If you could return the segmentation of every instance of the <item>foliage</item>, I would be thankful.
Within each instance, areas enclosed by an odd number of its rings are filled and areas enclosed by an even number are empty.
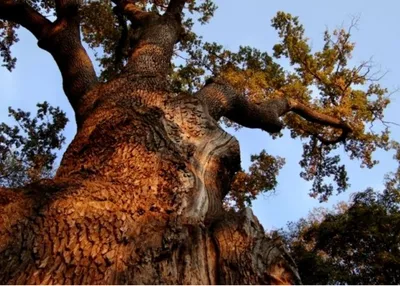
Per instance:
[[[121,71],[128,58],[130,49],[134,46],[134,41],[128,41],[127,38],[134,38],[135,29],[137,29],[134,24],[127,25],[127,19],[118,13],[111,1],[87,1],[82,8],[82,27],[83,39],[96,53],[96,57],[102,69],[101,77],[104,81],[111,79]],[[211,0],[204,0],[202,1],[191,1],[187,6],[186,12],[187,16],[196,16],[198,21],[204,25],[212,17],[216,7]],[[136,6],[145,11],[151,11],[157,13],[163,13],[168,5],[168,1],[164,0],[154,0],[152,1],[143,0],[139,1],[135,1]],[[184,30],[189,32],[192,27],[194,22],[191,17],[186,17],[184,24]]]
[[[46,102],[37,104],[38,109],[35,117],[31,118],[30,112],[26,112],[19,109],[15,110],[9,107],[9,116],[13,117],[18,124],[14,126],[10,126],[4,123],[0,124],[0,185],[7,187],[18,187],[39,179],[53,176],[54,163],[56,158],[55,150],[60,149],[65,142],[65,137],[61,134],[68,121],[66,114],[59,109],[51,106]]]
[[[372,63],[365,62],[353,67],[351,59],[355,44],[350,41],[352,29],[357,23],[352,23],[349,30],[341,29],[325,32],[321,49],[317,51],[312,50],[305,35],[305,31],[298,18],[280,11],[272,20],[272,27],[276,29],[280,40],[273,48],[272,54],[247,46],[241,46],[235,51],[226,49],[217,43],[206,42],[193,31],[195,23],[205,24],[211,19],[216,9],[212,0],[194,0],[188,2],[183,13],[183,27],[180,41],[175,48],[175,56],[171,69],[170,82],[175,92],[196,92],[209,76],[222,77],[254,103],[260,103],[268,99],[278,97],[287,97],[305,104],[322,113],[340,118],[349,124],[353,130],[346,138],[342,137],[340,130],[311,122],[289,112],[283,119],[286,127],[290,132],[291,137],[303,140],[303,159],[299,162],[302,168],[301,177],[314,183],[310,195],[324,202],[335,192],[340,193],[349,188],[347,170],[336,153],[342,148],[351,158],[361,160],[361,166],[370,168],[379,163],[371,157],[376,148],[388,149],[390,141],[388,128],[376,128],[378,122],[383,122],[384,111],[389,103],[386,90],[377,83],[378,77],[377,73],[372,73]],[[81,25],[82,39],[94,50],[101,69],[101,79],[105,81],[110,80],[120,73],[135,43],[135,32],[140,29],[122,15],[111,0],[101,1],[85,0],[81,7]],[[254,177],[253,174],[266,172],[261,169],[257,172],[239,173],[233,187],[234,200],[242,206],[244,201],[248,203],[259,193],[273,190],[273,184],[264,184],[263,180],[275,182],[280,158],[268,159],[273,164],[267,178]],[[17,25],[0,20],[0,50],[5,66],[11,70],[15,65],[15,59],[11,56],[10,48],[18,39],[16,33]],[[169,0],[132,0],[137,9],[163,14],[168,4]],[[46,0],[31,0],[30,6],[51,18],[55,13],[54,1]],[[292,67],[286,71],[281,64],[282,58],[287,59]],[[238,125],[224,119],[226,125],[239,128]],[[247,194],[243,194],[244,186],[250,186]],[[281,134],[274,134],[272,138],[278,138]]]
[[[18,38],[16,34],[16,28],[19,26],[13,23],[2,21],[0,19],[0,54],[3,60],[3,62],[2,66],[6,67],[10,72],[15,66],[16,62],[16,58],[12,56],[10,48],[11,48],[12,44],[18,42]]]
[[[298,266],[304,284],[400,284],[400,168],[393,174],[386,179],[386,186],[383,192],[378,192],[370,189],[354,194],[352,201],[348,204],[343,203],[336,206],[336,210],[317,209],[306,219],[302,219],[295,223],[289,223],[289,231],[281,232],[286,241],[292,255]]]
[[[242,209],[247,206],[251,206],[251,201],[255,199],[259,193],[274,190],[278,183],[276,177],[279,173],[279,171],[285,163],[285,159],[268,155],[264,149],[259,155],[252,155],[251,160],[252,164],[249,168],[249,172],[241,171],[237,173],[231,186],[230,192],[225,199],[225,205],[228,207],[233,206],[239,209]]]
[[[379,162],[372,159],[372,154],[377,148],[390,149],[389,128],[375,130],[372,126],[377,122],[383,123],[383,112],[390,102],[386,90],[377,83],[377,72],[371,75],[372,63],[364,62],[354,67],[349,67],[355,44],[350,42],[351,31],[356,23],[352,23],[349,29],[337,29],[332,32],[326,31],[324,35],[324,45],[321,51],[313,52],[304,33],[304,29],[297,18],[280,11],[272,21],[272,25],[278,32],[281,42],[275,45],[273,55],[247,46],[241,46],[235,53],[216,43],[203,42],[201,38],[193,34],[190,39],[180,44],[186,56],[184,64],[175,67],[175,72],[172,77],[172,81],[177,90],[193,91],[201,87],[204,75],[209,74],[222,76],[239,91],[244,94],[253,102],[260,103],[268,99],[285,96],[309,105],[315,110],[340,118],[351,125],[353,132],[346,138],[341,138],[340,130],[309,122],[294,114],[285,115],[284,121],[292,137],[304,140],[303,149],[303,159],[299,162],[302,168],[301,177],[314,182],[310,195],[324,202],[335,192],[340,193],[348,188],[348,176],[344,165],[340,163],[340,158],[336,153],[341,146],[351,159],[360,159],[362,167],[372,167]],[[279,63],[279,58],[287,58],[293,67],[293,71],[285,71]],[[226,125],[240,128],[237,124],[225,120]],[[336,186],[326,181],[328,177],[332,178]]]

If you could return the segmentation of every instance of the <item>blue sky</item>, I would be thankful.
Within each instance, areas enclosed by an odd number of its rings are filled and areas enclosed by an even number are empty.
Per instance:
[[[372,57],[377,70],[388,71],[387,75],[382,79],[381,84],[390,90],[394,90],[400,87],[400,57],[398,52],[400,45],[400,22],[398,14],[400,2],[394,0],[390,1],[354,0],[350,1],[338,0],[334,1],[286,0],[275,1],[257,0],[217,0],[218,9],[210,24],[197,27],[197,32],[204,36],[205,40],[219,42],[229,49],[235,50],[240,45],[248,45],[270,52],[277,39],[277,34],[270,25],[270,21],[277,11],[285,11],[299,17],[313,48],[317,49],[321,47],[323,33],[326,28],[332,29],[350,24],[353,15],[359,17],[358,30],[353,31],[353,40],[357,43],[352,62],[356,64]],[[301,141],[292,140],[288,135],[273,141],[267,133],[249,129],[242,129],[238,132],[231,131],[241,142],[242,164],[244,168],[248,167],[250,154],[258,153],[265,148],[269,153],[286,158],[286,163],[279,176],[279,184],[274,194],[262,196],[254,202],[254,211],[266,229],[284,227],[288,221],[293,221],[305,216],[312,208],[321,206],[328,207],[341,200],[347,200],[352,192],[363,190],[368,187],[381,188],[384,174],[395,169],[396,165],[392,158],[392,153],[376,152],[375,158],[381,163],[372,170],[360,169],[358,161],[351,161],[342,156],[348,167],[352,188],[341,196],[333,196],[328,203],[321,204],[307,195],[311,185],[299,177],[300,170],[299,165],[302,149]],[[34,111],[36,103],[46,100],[55,106],[59,106],[66,111],[71,121],[64,132],[69,143],[72,139],[76,131],[71,107],[63,93],[60,74],[51,56],[38,48],[35,40],[28,32],[20,31],[21,41],[12,49],[18,58],[17,69],[10,74],[5,68],[0,69],[0,122],[11,122],[6,113],[8,106]],[[397,114],[400,109],[399,93],[392,96],[392,103],[386,113],[386,120],[400,123],[400,118]],[[400,127],[392,126],[393,139],[400,141]]]

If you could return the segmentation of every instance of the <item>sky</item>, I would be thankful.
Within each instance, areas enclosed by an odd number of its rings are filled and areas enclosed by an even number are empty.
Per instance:
[[[313,48],[318,49],[322,47],[323,32],[327,28],[331,30],[343,26],[348,26],[354,16],[359,18],[358,29],[354,30],[352,38],[356,45],[352,61],[354,65],[371,58],[376,65],[376,69],[387,73],[380,83],[391,91],[400,87],[400,58],[399,54],[400,40],[400,19],[398,15],[400,8],[400,2],[395,0],[380,1],[368,0],[337,0],[333,1],[289,0],[270,1],[264,0],[215,0],[218,7],[214,17],[208,25],[196,26],[196,32],[202,35],[206,41],[215,41],[232,50],[236,50],[240,45],[250,46],[272,53],[272,47],[278,40],[276,31],[271,27],[270,22],[278,11],[284,11],[299,17]],[[288,221],[295,221],[305,216],[315,207],[329,207],[340,201],[347,201],[351,193],[371,187],[378,189],[382,188],[384,175],[395,169],[396,164],[392,158],[393,154],[381,151],[376,152],[374,158],[379,160],[380,164],[371,170],[360,168],[360,162],[349,160],[344,153],[342,159],[348,167],[351,187],[347,192],[338,196],[332,196],[327,203],[319,203],[317,199],[310,198],[308,194],[311,184],[301,179],[299,163],[302,152],[302,142],[294,140],[287,136],[274,140],[265,132],[243,128],[238,132],[227,130],[239,140],[241,147],[242,167],[247,168],[250,163],[250,154],[257,154],[264,149],[271,154],[286,158],[286,163],[279,175],[277,188],[273,194],[261,195],[253,204],[253,211],[267,230],[285,227]],[[36,41],[28,32],[21,30],[19,43],[14,46],[13,53],[18,59],[16,69],[11,73],[4,68],[0,68],[0,122],[13,123],[7,115],[8,106],[34,112],[36,103],[46,101],[52,105],[61,107],[70,119],[65,131],[68,143],[73,139],[76,129],[73,119],[73,112],[63,92],[60,74],[52,57],[46,52],[38,48]],[[391,96],[392,103],[385,113],[385,120],[400,123],[400,118],[397,114],[400,109],[400,92]],[[392,139],[400,142],[400,127],[392,126]]]

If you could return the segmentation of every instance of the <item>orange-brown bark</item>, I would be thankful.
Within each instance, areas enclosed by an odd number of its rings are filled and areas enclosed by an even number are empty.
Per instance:
[[[55,60],[62,74],[64,91],[76,113],[77,121],[80,122],[79,106],[82,97],[94,87],[97,83],[97,78],[91,61],[82,45],[80,38],[80,24],[78,11],[80,0],[60,0],[56,2],[57,19],[53,22],[50,21],[23,1],[5,0],[0,0],[0,19],[11,21],[21,25],[30,31],[38,40],[38,45],[43,49],[49,52]]]
[[[334,139],[327,139],[318,135],[314,135],[325,144],[333,144],[339,142],[345,138],[352,130],[351,126],[347,123],[330,115],[324,114],[295,100],[288,98],[277,98],[266,101],[260,104],[256,104],[251,102],[244,96],[238,93],[236,90],[223,80],[219,79],[210,79],[208,82],[195,96],[201,99],[205,104],[209,113],[215,120],[219,120],[223,116],[248,128],[258,128],[272,133],[280,131],[283,127],[280,117],[290,112],[294,112],[308,121],[331,127],[337,128],[342,130],[341,135]]]
[[[31,185],[20,191],[2,190],[0,216],[0,283],[23,284],[89,284],[179,284],[254,283],[299,282],[294,265],[266,236],[263,229],[249,210],[242,214],[226,213],[222,207],[222,199],[228,190],[230,182],[240,163],[238,142],[222,130],[207,112],[202,102],[195,97],[184,95],[163,94],[153,84],[142,79],[136,81],[132,78],[116,80],[99,89],[104,98],[86,119],[64,157],[56,178]],[[142,87],[127,93],[127,83]]]
[[[92,65],[80,41],[79,28],[78,1],[56,1],[57,19],[54,23],[49,22],[26,5],[7,0],[0,0],[0,8],[8,9],[9,14],[0,9],[0,18],[17,22],[35,34],[41,47],[52,54],[63,75],[64,89],[76,113],[78,124],[77,134],[65,154],[54,180],[44,180],[17,190],[0,189],[0,284],[238,284],[273,284],[300,283],[295,264],[282,248],[278,247],[266,236],[262,227],[249,209],[239,213],[224,211],[221,202],[227,193],[234,175],[240,168],[240,152],[238,142],[218,125],[218,119],[223,115],[245,126],[276,132],[283,126],[278,117],[290,111],[294,111],[309,120],[343,129],[339,121],[313,112],[302,106],[286,100],[270,101],[262,106],[254,105],[235,93],[233,89],[216,83],[208,85],[195,95],[172,93],[168,85],[168,76],[174,44],[179,40],[181,29],[180,16],[185,0],[171,0],[164,16],[139,12],[132,7],[134,1],[114,1],[141,26],[127,64],[120,75],[108,83],[98,84]]]

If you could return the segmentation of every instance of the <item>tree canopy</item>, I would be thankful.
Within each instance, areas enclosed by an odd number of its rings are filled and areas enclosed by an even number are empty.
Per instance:
[[[251,102],[260,105],[276,98],[287,98],[292,113],[282,113],[282,126],[290,131],[292,138],[303,140],[303,158],[300,163],[302,168],[301,177],[314,183],[309,195],[325,202],[334,192],[339,193],[348,188],[348,174],[336,151],[343,150],[352,159],[358,159],[362,167],[372,168],[378,161],[372,158],[376,149],[389,149],[392,145],[389,131],[384,120],[384,111],[390,102],[387,89],[379,85],[379,74],[375,72],[371,63],[366,61],[357,66],[348,65],[356,44],[351,41],[351,34],[356,22],[351,23],[348,29],[343,28],[324,32],[324,46],[317,50],[311,47],[305,31],[298,18],[288,13],[280,12],[272,19],[271,24],[279,36],[279,41],[273,48],[273,55],[248,46],[242,46],[236,51],[229,50],[214,42],[206,42],[192,30],[196,21],[204,25],[212,18],[218,4],[210,0],[198,1],[189,1],[182,12],[183,26],[178,44],[174,48],[174,60],[171,64],[170,83],[175,92],[197,92],[209,78],[219,78],[228,83]],[[4,65],[10,71],[16,66],[16,59],[12,56],[11,47],[18,39],[17,31],[22,24],[40,40],[43,36],[39,26],[54,23],[79,10],[81,39],[95,52],[98,63],[101,68],[100,81],[112,80],[122,71],[141,32],[143,21],[149,21],[151,15],[164,13],[169,9],[176,9],[167,1],[150,0],[74,1],[50,1],[38,0],[27,2],[23,1],[3,0],[0,4],[0,47]],[[275,189],[276,177],[285,160],[263,153],[253,156],[254,163],[249,172],[238,172],[229,198],[241,206],[249,203],[260,193]],[[280,63],[282,58],[288,59],[292,68],[286,71]],[[238,124],[223,118],[225,125],[241,128]],[[273,138],[280,138],[282,131],[273,134]],[[264,170],[266,165],[273,166],[269,171]]]
[[[304,284],[398,284],[400,280],[400,195],[400,168],[396,172],[387,176],[384,191],[377,191],[370,188],[364,191],[353,194],[351,202],[338,204],[334,210],[330,211],[323,208],[315,209],[308,218],[297,221],[288,224],[288,230],[280,232],[299,268]],[[397,152],[397,160],[400,153]]]
[[[4,123],[0,123],[0,186],[7,187],[21,187],[28,183],[36,181],[43,178],[49,178],[53,176],[55,171],[56,150],[61,148],[65,141],[65,137],[62,133],[68,121],[64,112],[57,108],[51,106],[46,102],[37,104],[37,115],[31,119],[31,114],[20,109],[9,108],[9,116],[14,118],[17,123],[15,126],[10,126]]]
[[[38,46],[52,55],[60,71],[65,94],[74,112],[78,132],[64,155],[54,180],[39,180],[51,176],[56,156],[54,151],[60,148],[65,140],[61,133],[67,121],[65,114],[47,103],[39,104],[36,118],[21,110],[9,109],[10,115],[17,121],[18,127],[0,126],[0,184],[11,187],[37,182],[17,189],[0,188],[0,282],[15,284],[91,284],[101,283],[166,284],[291,284],[301,282],[297,267],[286,250],[285,245],[295,258],[306,283],[396,283],[398,279],[398,251],[399,171],[388,178],[382,194],[370,189],[355,195],[349,204],[340,204],[334,213],[322,209],[309,219],[293,223],[279,246],[270,238],[247,206],[261,193],[276,189],[278,175],[286,160],[265,151],[252,156],[250,169],[244,171],[240,166],[240,147],[238,141],[220,126],[256,128],[268,132],[274,140],[287,134],[303,144],[300,177],[312,183],[310,195],[322,201],[349,188],[349,179],[340,151],[359,162],[362,167],[371,168],[378,163],[373,156],[376,150],[397,149],[396,160],[400,155],[399,143],[392,140],[384,113],[390,103],[388,90],[379,84],[381,75],[369,60],[353,66],[351,58],[356,45],[351,39],[356,20],[348,28],[326,29],[321,47],[313,47],[299,18],[286,12],[278,12],[270,21],[278,39],[269,52],[246,45],[231,50],[216,42],[207,41],[195,32],[194,23],[205,24],[213,17],[217,2],[210,0],[0,0],[0,53],[5,68],[12,72],[17,63],[11,48],[18,40],[19,27],[27,29],[38,41]],[[86,48],[94,50],[99,73],[87,52]]]

